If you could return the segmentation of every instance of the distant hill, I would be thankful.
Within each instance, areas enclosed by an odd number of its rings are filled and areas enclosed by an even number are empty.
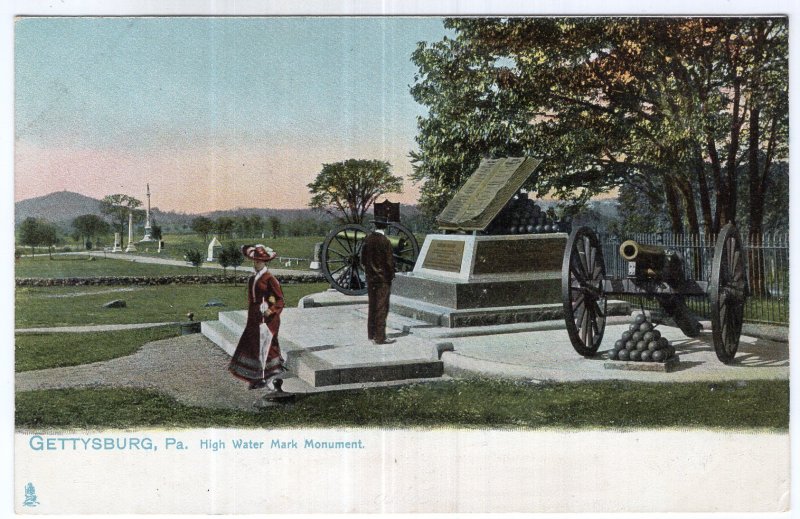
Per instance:
[[[69,228],[73,219],[84,214],[96,214],[101,217],[100,208],[101,201],[81,194],[67,191],[60,191],[43,196],[20,201],[15,204],[15,226],[28,217],[42,218],[61,227],[65,230]],[[277,216],[283,223],[299,220],[313,220],[327,227],[335,225],[331,216],[308,208],[296,209],[240,208],[193,214],[169,211],[162,211],[157,208],[152,208],[153,222],[158,224],[167,232],[178,232],[187,231],[192,219],[203,215],[213,220],[222,216],[232,217],[257,214],[265,220],[272,216]],[[420,214],[415,206],[401,205],[401,217],[404,221]]]
[[[59,225],[69,225],[74,218],[86,214],[100,214],[100,200],[76,193],[67,191],[59,191],[44,196],[23,200],[15,203],[15,226],[28,217],[41,218]]]

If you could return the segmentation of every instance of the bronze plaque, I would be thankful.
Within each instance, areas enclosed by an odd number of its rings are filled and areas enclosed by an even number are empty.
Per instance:
[[[561,267],[566,242],[566,238],[547,238],[545,239],[530,239],[479,241],[477,245],[475,265],[473,270],[473,274],[502,274],[536,272],[559,271]]]
[[[460,272],[464,248],[464,241],[436,240],[432,240],[429,247],[423,263],[422,267],[427,269],[451,272]]]
[[[535,169],[540,163],[541,159],[511,157],[497,159],[483,159],[477,169],[466,181],[437,218],[438,226],[443,229],[484,230],[522,186],[532,175]]]

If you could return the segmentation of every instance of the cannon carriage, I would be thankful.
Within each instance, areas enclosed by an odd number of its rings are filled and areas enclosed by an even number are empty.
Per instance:
[[[383,224],[385,234],[392,245],[395,267],[395,272],[407,272],[413,270],[420,248],[413,232],[399,222],[399,204],[386,201],[374,204],[374,220],[368,224],[364,225],[350,223],[339,226],[330,231],[323,242],[320,253],[321,268],[324,276],[337,291],[349,295],[361,295],[367,292],[366,278],[360,262],[362,245],[366,236],[372,232],[378,224]]]
[[[591,357],[598,351],[605,330],[606,304],[609,296],[638,296],[655,299],[663,309],[665,314],[673,318],[683,333],[689,337],[697,337],[703,328],[686,304],[686,298],[693,296],[709,298],[713,346],[718,359],[726,364],[732,362],[737,351],[742,328],[744,307],[748,293],[742,243],[736,227],[729,223],[721,230],[715,245],[709,280],[694,280],[684,274],[683,259],[677,251],[662,247],[638,244],[631,239],[620,244],[620,254],[628,263],[627,277],[618,278],[607,277],[601,244],[596,234],[588,226],[574,229],[568,240],[562,264],[562,296],[566,327],[573,347],[581,355]]]

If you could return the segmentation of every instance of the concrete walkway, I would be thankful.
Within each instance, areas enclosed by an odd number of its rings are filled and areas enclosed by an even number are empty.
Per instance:
[[[179,322],[158,322],[154,323],[119,324],[99,325],[75,326],[29,328],[15,329],[15,333],[78,333],[97,332],[116,331],[130,329],[139,329],[182,324]]]

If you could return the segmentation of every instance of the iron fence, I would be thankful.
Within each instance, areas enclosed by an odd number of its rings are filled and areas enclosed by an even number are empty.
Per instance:
[[[788,234],[761,234],[741,235],[748,282],[749,296],[745,307],[744,321],[756,323],[788,324],[789,288],[789,247]],[[602,244],[607,277],[625,277],[627,273],[627,262],[619,254],[620,243],[628,239],[632,239],[642,244],[662,246],[680,253],[684,261],[684,273],[688,279],[710,281],[716,236],[664,233],[635,233],[624,237],[608,234],[602,234],[598,236]],[[706,319],[710,318],[708,297],[689,297],[686,302],[695,314]],[[629,301],[648,309],[655,309],[659,306],[655,301],[633,296]]]

